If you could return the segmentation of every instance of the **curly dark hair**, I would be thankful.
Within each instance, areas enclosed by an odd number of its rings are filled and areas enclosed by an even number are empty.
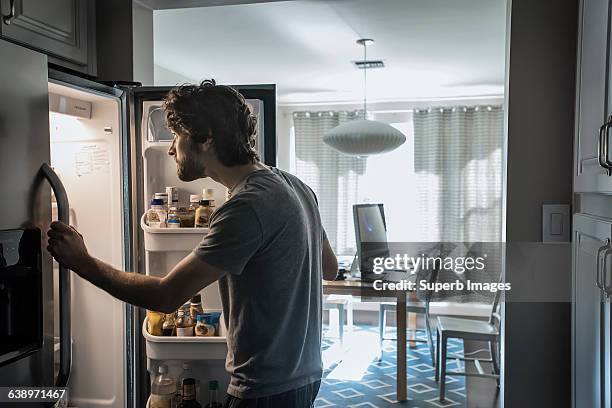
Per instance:
[[[164,106],[167,127],[173,132],[188,136],[195,142],[204,143],[210,136],[214,143],[218,158],[223,165],[227,166],[254,163],[259,160],[255,147],[257,119],[241,94],[229,86],[219,85],[212,79],[202,81],[199,85],[185,84],[172,89],[164,99]]]

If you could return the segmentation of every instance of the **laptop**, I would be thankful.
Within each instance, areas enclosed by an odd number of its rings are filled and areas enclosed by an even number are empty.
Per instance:
[[[374,273],[372,259],[378,257],[386,258],[390,256],[390,252],[387,237],[387,231],[383,204],[357,204],[353,206],[353,214],[357,253],[357,260],[359,268],[358,276],[365,281],[371,281],[381,279],[388,281],[398,281],[402,279],[410,279],[412,275],[407,270],[387,269],[381,274]]]

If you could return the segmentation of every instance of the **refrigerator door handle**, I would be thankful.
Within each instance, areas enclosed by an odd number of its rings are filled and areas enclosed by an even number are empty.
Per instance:
[[[604,297],[606,298],[612,294],[612,293],[609,289],[609,285],[612,283],[607,279],[608,267],[608,263],[607,258],[612,252],[612,248],[608,247],[603,253],[603,263],[601,277],[602,275],[601,284],[601,288],[603,292]]]
[[[604,156],[605,154],[604,143],[605,135],[605,131],[607,124],[608,123],[604,123],[600,128],[599,130],[598,145],[598,160],[599,166],[603,168],[603,169],[607,169],[607,168]]]
[[[597,252],[596,271],[596,284],[598,288],[602,289],[604,288],[601,277],[602,276],[601,271],[602,273],[602,264],[601,260],[602,252],[603,251],[610,246],[610,240],[611,239],[607,238],[604,241],[604,245],[598,248]]]
[[[609,130],[612,125],[612,114],[607,120],[603,126],[603,146],[601,150],[603,151],[603,157],[604,167],[607,171],[607,175],[610,176],[612,175],[612,161],[610,161],[608,157],[609,155]]]
[[[13,22],[12,21],[16,14],[15,11],[15,0],[10,0],[9,7],[9,14],[4,15],[3,13],[2,16],[2,20],[4,24],[9,25]]]
[[[70,271],[64,266],[59,264],[59,311],[60,319],[59,323],[60,331],[60,358],[58,374],[54,386],[63,387],[67,385],[70,375],[72,359],[71,332],[71,280]],[[44,163],[40,169],[44,177],[49,183],[54,192],[57,202],[58,220],[67,224],[69,223],[69,204],[66,191],[58,176],[55,172],[48,164]]]

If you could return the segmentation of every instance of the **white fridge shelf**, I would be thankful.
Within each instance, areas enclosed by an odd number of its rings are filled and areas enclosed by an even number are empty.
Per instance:
[[[141,227],[144,232],[144,238],[145,250],[151,252],[171,252],[175,251],[184,252],[190,252],[197,246],[208,232],[208,228],[180,228],[176,229],[168,228],[153,228],[148,226],[146,222],[146,213],[141,218]]]
[[[147,317],[143,323],[142,332],[146,342],[146,353],[148,358],[154,360],[225,360],[227,353],[227,348],[226,337],[217,336],[213,337],[198,337],[154,336],[148,333],[147,328]]]

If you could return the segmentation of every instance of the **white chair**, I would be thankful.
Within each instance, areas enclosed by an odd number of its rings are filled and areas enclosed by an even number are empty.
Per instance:
[[[408,299],[406,305],[406,312],[411,313],[423,314],[424,318],[425,328],[421,329],[416,328],[410,329],[413,334],[412,338],[407,340],[410,342],[419,343],[427,343],[430,354],[432,365],[435,366],[436,352],[435,352],[432,332],[430,320],[430,306],[433,293],[430,290],[423,293],[424,300],[416,299]],[[386,311],[395,311],[396,307],[396,303],[388,303],[382,302],[379,306],[379,359],[382,359],[383,348],[383,340],[390,340],[385,337],[386,319]],[[419,276],[425,273],[429,274],[427,281],[431,283],[436,281],[438,274],[436,269],[431,271],[420,271]],[[424,331],[426,334],[426,340],[417,339],[417,333]]]
[[[345,312],[346,310],[346,316],[347,326],[349,331],[353,331],[353,303],[352,296],[348,295],[325,295],[323,303],[323,310],[329,310],[329,324],[331,327],[331,322],[332,310],[338,310],[338,336],[342,344],[344,335]]]
[[[437,329],[436,346],[437,354],[435,370],[435,380],[440,382],[439,395],[440,402],[445,400],[446,375],[471,376],[496,379],[499,388],[500,369],[499,365],[500,355],[500,325],[501,320],[499,309],[501,292],[499,290],[495,295],[490,317],[488,321],[483,321],[470,319],[441,316],[437,318]],[[458,360],[473,362],[478,372],[474,373],[446,370],[448,340],[452,338],[487,342],[489,346],[490,358],[470,358],[459,355],[449,356]],[[492,373],[486,373],[481,366],[481,362],[492,363]]]

